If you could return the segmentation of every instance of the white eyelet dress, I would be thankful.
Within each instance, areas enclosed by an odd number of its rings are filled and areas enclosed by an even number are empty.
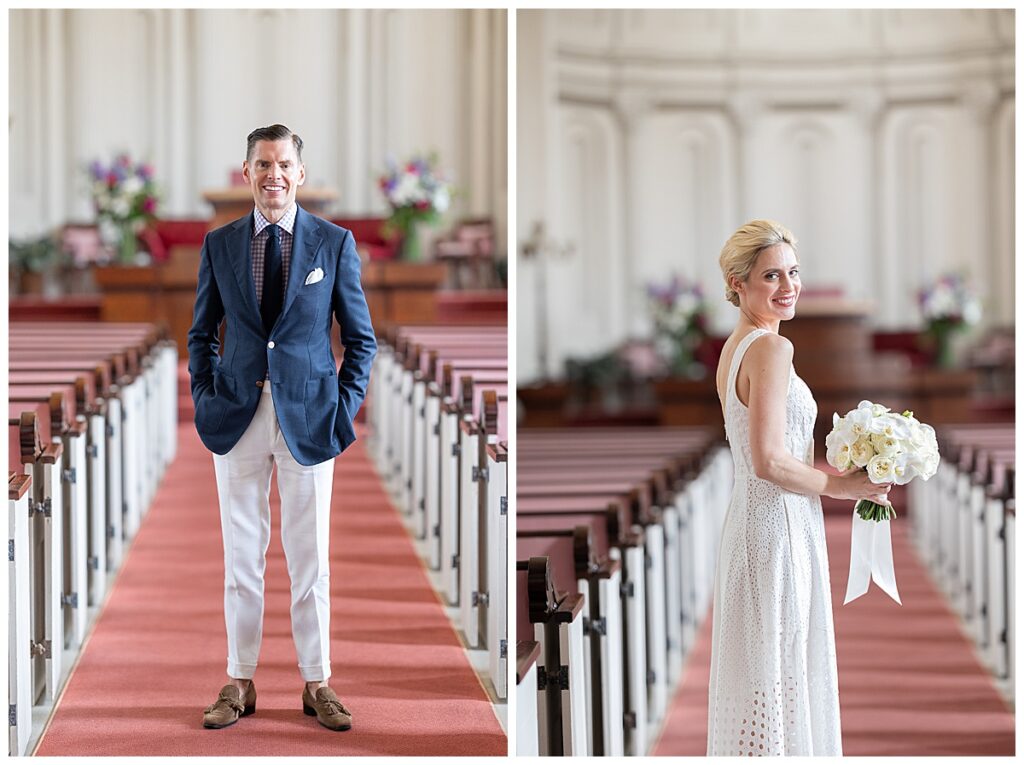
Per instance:
[[[842,754],[837,670],[831,596],[823,514],[819,495],[794,494],[756,476],[752,467],[748,411],[735,394],[736,373],[747,348],[768,330],[751,331],[738,345],[729,370],[725,416],[735,475],[732,499],[723,527],[714,588],[707,755],[838,755]],[[793,456],[813,465],[813,429],[818,409],[810,391],[792,368],[786,402],[786,448]]]

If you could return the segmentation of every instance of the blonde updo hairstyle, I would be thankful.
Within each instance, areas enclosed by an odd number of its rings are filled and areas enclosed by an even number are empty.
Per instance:
[[[726,284],[725,298],[737,308],[740,304],[738,293],[731,287],[731,277],[735,276],[741,282],[746,282],[761,251],[769,247],[783,243],[789,244],[795,251],[796,239],[788,229],[779,223],[771,220],[754,220],[745,224],[735,231],[722,248],[719,261]]]

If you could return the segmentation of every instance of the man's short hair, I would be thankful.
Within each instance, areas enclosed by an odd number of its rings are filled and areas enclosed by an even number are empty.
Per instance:
[[[250,133],[247,138],[247,146],[246,161],[250,161],[257,142],[262,140],[271,141],[277,141],[291,138],[299,161],[301,164],[303,142],[299,135],[293,132],[286,126],[279,124],[275,124],[270,126],[258,128]]]

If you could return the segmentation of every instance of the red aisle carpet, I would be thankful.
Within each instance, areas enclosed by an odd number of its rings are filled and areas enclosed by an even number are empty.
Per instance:
[[[213,702],[225,681],[226,651],[223,611],[223,558],[213,461],[195,433],[190,415],[181,422],[177,457],[166,476],[36,755],[501,755],[507,752],[506,737],[425,574],[399,517],[389,504],[360,440],[337,461],[332,520],[332,686],[354,715],[351,731],[331,732],[301,712],[301,688],[289,619],[289,585],[280,537],[276,482],[272,492],[273,529],[267,564],[264,633],[260,663],[254,678],[258,694],[257,713],[219,731],[202,728],[202,708]]]
[[[1014,717],[993,686],[986,670],[980,665],[943,596],[936,589],[908,539],[909,520],[903,515],[893,525],[893,544],[898,588],[904,605],[899,606],[872,583],[868,593],[846,606],[842,605],[847,583],[852,508],[843,516],[827,514],[825,518],[836,638],[844,755],[872,756],[963,755],[1014,755],[1015,747]],[[704,755],[706,751],[708,694],[712,619],[708,613],[654,751],[656,755]]]

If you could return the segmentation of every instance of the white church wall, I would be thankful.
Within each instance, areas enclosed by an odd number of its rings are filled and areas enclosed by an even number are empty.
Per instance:
[[[11,11],[11,237],[34,236],[66,221],[93,219],[84,170],[94,158],[109,162],[121,150],[154,164],[163,195],[160,213],[166,217],[205,217],[211,211],[201,197],[204,190],[224,187],[244,158],[246,134],[257,126],[283,121],[303,136],[308,183],[337,189],[336,214],[384,214],[387,208],[375,184],[388,153],[401,160],[413,152],[438,151],[441,167],[460,190],[448,218],[491,215],[502,233],[507,227],[505,11],[495,10],[174,10],[54,10]]]
[[[724,302],[717,258],[723,242],[739,224],[753,217],[778,218],[796,233],[805,287],[842,288],[849,297],[875,300],[874,327],[907,330],[921,325],[915,291],[945,270],[964,272],[984,301],[986,326],[1013,322],[1013,13],[1009,11],[878,11],[538,11],[529,25],[519,29],[520,46],[546,58],[519,68],[519,90],[554,92],[554,103],[533,105],[555,123],[576,118],[577,138],[567,143],[565,126],[557,134],[533,129],[519,135],[519,207],[529,204],[523,189],[534,189],[558,167],[566,177],[549,186],[544,208],[535,212],[576,251],[572,260],[617,277],[606,283],[553,259],[547,266],[547,294],[558,296],[557,312],[549,313],[549,336],[571,337],[554,350],[548,372],[560,375],[566,355],[603,352],[625,337],[642,337],[650,331],[643,296],[647,282],[668,280],[673,270],[699,279],[710,299],[712,331],[729,331],[736,311]],[[573,303],[582,283],[607,306],[620,305],[622,325],[596,322],[589,303]],[[594,125],[584,130],[580,113],[615,115],[603,121],[602,147],[620,146],[621,166],[593,146]],[[594,232],[619,231],[623,247],[610,253]],[[586,194],[611,203],[582,202],[581,181],[572,173],[585,173]],[[535,353],[528,339],[520,344],[520,359]],[[541,375],[521,364],[521,381]],[[521,158],[533,153],[545,158],[540,165]],[[530,305],[520,292],[520,317]],[[548,41],[530,48],[535,35]]]

